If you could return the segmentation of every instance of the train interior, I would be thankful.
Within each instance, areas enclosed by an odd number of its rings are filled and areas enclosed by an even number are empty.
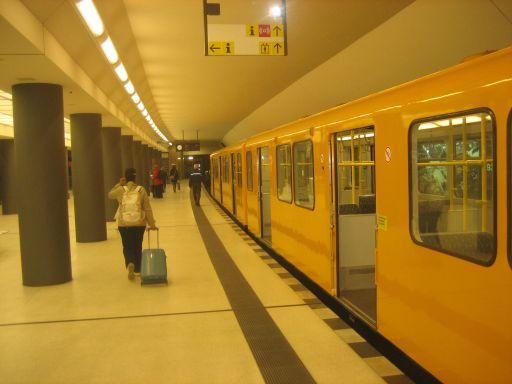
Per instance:
[[[271,192],[271,174],[269,156],[269,147],[261,147],[259,150],[259,160],[260,200],[261,208],[260,206],[261,218],[261,236],[264,241],[271,244],[271,206],[270,202]]]
[[[375,148],[374,143],[374,128],[363,128],[361,129],[342,132],[335,135],[336,161],[337,166],[336,177],[336,192],[338,204],[338,297],[362,314],[372,322],[376,323],[375,251],[376,223],[376,199],[374,161]]]
[[[417,149],[412,154],[413,185],[413,233],[415,240],[435,249],[438,249],[483,263],[489,262],[495,253],[494,232],[494,164],[493,141],[494,129],[490,114],[486,112],[455,116],[433,121],[416,123],[411,130],[412,148]]]

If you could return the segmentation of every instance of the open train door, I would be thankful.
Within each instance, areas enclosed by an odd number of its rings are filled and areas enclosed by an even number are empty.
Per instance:
[[[260,215],[261,235],[262,239],[271,244],[271,216],[270,193],[271,193],[270,186],[270,170],[269,147],[259,147],[258,152],[259,191],[260,207]]]
[[[333,191],[334,195],[333,226],[336,222],[337,276],[337,297],[355,312],[372,324],[376,324],[375,250],[376,246],[376,225],[375,154],[375,139],[373,126],[341,132],[335,134],[331,143],[333,149],[335,166],[332,174],[335,180]]]

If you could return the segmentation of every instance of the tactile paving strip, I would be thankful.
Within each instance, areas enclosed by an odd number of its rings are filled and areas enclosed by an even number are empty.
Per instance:
[[[293,383],[304,384],[315,383],[313,378],[287,340],[274,322],[257,296],[236,266],[202,210],[191,201],[193,212],[200,232],[210,258],[242,331],[250,348],[266,383]]]
[[[383,356],[346,323],[327,307],[312,293],[296,279],[264,250],[231,219],[216,202],[212,201],[212,204],[220,214],[228,223],[267,265],[291,287],[315,313],[318,316],[344,341],[379,375],[389,384],[415,384],[412,380],[405,375],[393,364],[388,359]]]

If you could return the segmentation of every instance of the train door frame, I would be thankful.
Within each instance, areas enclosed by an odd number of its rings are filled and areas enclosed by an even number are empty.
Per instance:
[[[344,297],[342,286],[345,282],[342,275],[341,270],[343,268],[342,253],[345,247],[341,247],[340,240],[342,237],[342,224],[340,221],[340,215],[341,209],[340,205],[339,184],[339,165],[337,137],[342,134],[349,134],[353,135],[354,131],[366,130],[373,129],[373,188],[376,199],[376,181],[375,152],[377,136],[375,125],[357,128],[341,130],[333,132],[329,141],[332,161],[331,180],[331,239],[334,242],[332,248],[335,253],[334,258],[334,263],[335,267],[333,271],[335,284],[336,297],[371,326],[376,328],[377,320],[377,287],[375,283],[376,279],[377,261],[377,239],[376,208],[374,214],[375,220],[375,224],[367,223],[366,227],[372,229],[367,232],[368,235],[374,234],[373,264],[374,264],[374,295],[371,299],[373,307],[374,315],[372,315],[356,304],[348,297]],[[347,235],[347,239],[354,235]],[[353,137],[352,142],[354,141],[355,137]]]
[[[218,164],[219,170],[219,184],[220,202],[222,206],[223,204],[223,186],[222,188],[223,180],[223,156],[221,155],[220,154],[218,158],[219,160]]]
[[[237,214],[236,199],[236,163],[235,165],[236,157],[236,153],[231,153],[230,155],[231,175],[232,197],[232,213],[235,218]]]
[[[270,152],[270,145],[258,147],[258,194],[260,214],[260,229],[261,239],[267,243],[271,244],[271,235],[272,231],[271,218],[271,175]],[[268,175],[266,175],[268,180],[268,192],[263,191],[264,183],[263,175],[262,170],[263,170],[262,161],[262,150],[266,148],[267,162],[268,167],[267,169]],[[267,207],[268,205],[268,221],[266,221],[267,218],[265,214],[265,196],[268,196]],[[268,230],[264,229],[268,226]]]

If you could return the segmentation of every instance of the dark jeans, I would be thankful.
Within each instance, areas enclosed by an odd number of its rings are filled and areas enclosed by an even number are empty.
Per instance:
[[[153,193],[153,197],[156,198],[163,198],[163,185],[153,185],[152,187]]]
[[[140,273],[142,250],[142,244],[145,230],[145,226],[138,226],[134,227],[118,227],[120,233],[122,238],[123,250],[125,261],[125,266],[128,266],[129,263],[134,263],[136,273]]]
[[[194,200],[197,206],[198,205],[199,205],[201,194],[201,186],[199,185],[193,185],[192,188],[193,192]]]

